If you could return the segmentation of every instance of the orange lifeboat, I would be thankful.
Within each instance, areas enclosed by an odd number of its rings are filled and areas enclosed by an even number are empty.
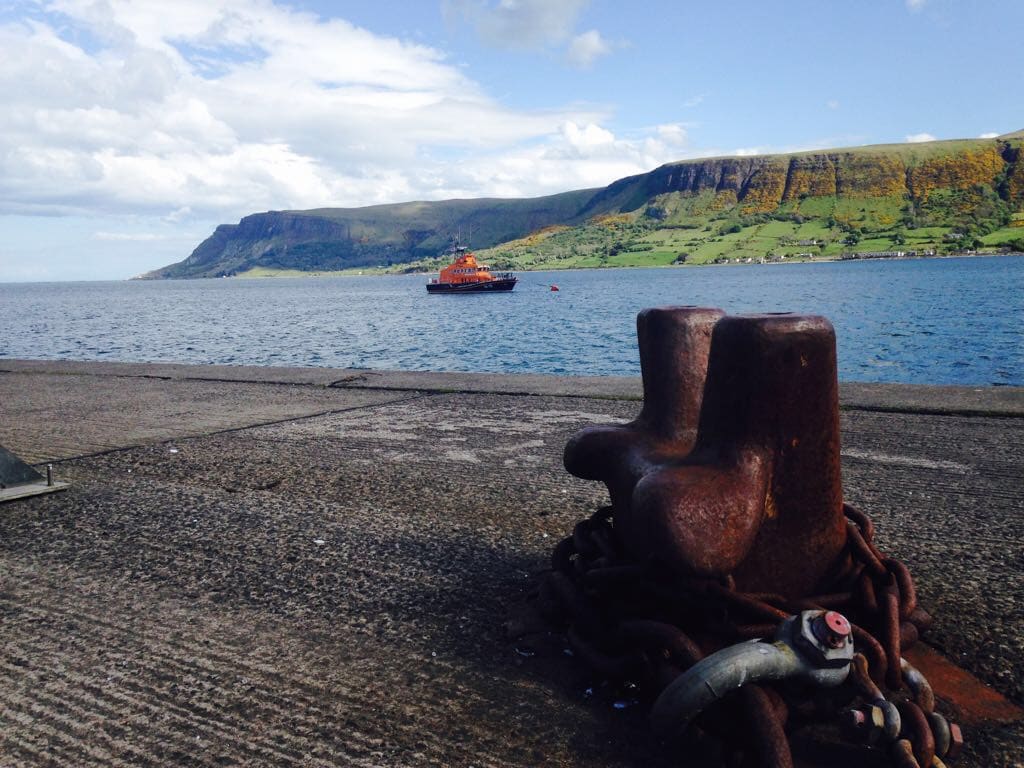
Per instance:
[[[486,265],[479,265],[476,260],[474,254],[465,247],[458,247],[449,252],[453,257],[453,261],[440,272],[439,277],[430,281],[426,287],[429,293],[499,292],[512,290],[518,279],[511,273],[491,273]]]

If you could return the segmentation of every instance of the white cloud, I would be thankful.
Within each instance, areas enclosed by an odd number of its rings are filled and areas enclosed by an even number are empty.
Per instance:
[[[567,122],[562,128],[562,134],[570,146],[579,149],[587,149],[602,146],[608,146],[614,144],[614,134],[591,123],[581,128],[572,122]]]
[[[611,52],[612,48],[610,44],[602,38],[598,30],[590,30],[574,37],[570,42],[567,52],[568,61],[574,66],[581,69],[589,68],[596,59]]]
[[[826,102],[826,106],[831,110],[837,110],[840,106],[840,102],[836,99],[831,99]]]
[[[262,0],[179,0],[171,14],[160,0],[55,0],[37,20],[0,22],[0,196],[0,215],[147,215],[167,225],[211,219],[229,221],[258,210],[358,205],[460,196],[531,195],[602,184],[679,158],[687,143],[681,126],[660,126],[632,138],[616,137],[601,125],[609,116],[605,109],[576,105],[530,110],[507,108],[494,100],[437,49],[371,33],[342,20],[325,20]],[[479,23],[524,41],[568,40],[584,1],[503,0],[499,4],[457,3],[483,12]],[[595,31],[581,50],[580,61],[597,55],[606,43]]]
[[[906,142],[911,143],[919,143],[935,141],[937,140],[935,136],[925,132],[908,135],[905,138]]]
[[[162,222],[174,224],[187,218],[192,214],[192,210],[190,206],[182,206],[172,211],[162,218]]]
[[[167,236],[151,233],[110,232],[104,231],[96,231],[93,236],[96,240],[113,241],[134,241],[139,242],[163,240]]]
[[[700,94],[683,101],[683,107],[688,108],[694,107],[700,105],[704,100],[704,94]]]
[[[682,147],[687,143],[688,138],[685,126],[678,124],[666,124],[657,126],[655,130],[659,139],[668,145]]]
[[[449,176],[449,182],[463,185],[447,190],[451,197],[464,196],[465,190],[477,188],[483,184],[495,185],[495,194],[501,196],[519,196],[527,185],[533,194],[550,194],[567,190],[602,186],[613,180],[637,173],[680,158],[686,142],[685,131],[678,125],[656,126],[650,135],[633,138],[622,138],[593,123],[580,124],[568,121],[561,126],[558,134],[541,143],[487,156],[481,156],[459,165],[458,176]]]
[[[629,45],[625,42],[610,43],[595,28],[574,35],[579,16],[591,0],[473,0],[443,0],[442,9],[448,20],[468,22],[488,44],[508,49],[548,49],[565,46],[565,60],[572,66],[579,69],[588,69],[599,58],[610,53],[616,48]]]
[[[979,135],[979,138],[984,139],[990,139],[998,137],[1000,134],[997,132],[987,132]]]
[[[924,8],[926,4],[927,0],[906,0],[906,4],[907,8],[913,12],[917,12]]]
[[[581,12],[590,0],[498,0],[497,4],[482,0],[444,0],[442,7],[447,17],[464,19],[473,24],[481,35],[490,42],[505,47],[538,47],[562,42],[570,36]]]

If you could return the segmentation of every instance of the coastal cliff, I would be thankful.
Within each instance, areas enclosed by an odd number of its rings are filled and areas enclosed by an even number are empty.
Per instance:
[[[426,201],[343,209],[322,209],[303,211],[275,211],[247,216],[236,225],[220,225],[186,260],[143,275],[144,279],[232,276],[257,267],[311,271],[324,271],[403,263],[442,253],[456,236],[471,237],[474,246],[483,248],[508,241],[571,219],[596,190],[579,190],[541,198]]]
[[[515,268],[709,262],[740,258],[831,257],[912,252],[916,254],[983,247],[1020,249],[1024,242],[1024,131],[992,139],[957,140],[758,156],[724,157],[670,163],[645,174],[619,179],[603,189],[574,191],[540,198],[455,200],[301,211],[274,211],[245,217],[236,225],[221,225],[183,261],[146,274],[149,279],[237,275],[257,268],[320,271],[420,263],[438,255],[459,235],[477,249],[493,249],[490,259]],[[771,221],[792,226],[766,226]]]
[[[1014,179],[1013,195],[1018,203],[1024,193],[1024,168],[1017,163],[1020,141],[972,140],[933,142],[923,145],[866,147],[858,149],[785,155],[717,158],[668,164],[643,175],[621,179],[595,195],[585,211],[603,212],[633,210],[660,194],[673,193],[696,195],[705,192],[714,192],[718,209],[738,204],[744,213],[766,213],[805,197],[837,196],[846,197],[903,197],[909,200],[926,201],[931,192],[941,188],[966,189],[976,185],[995,187],[1003,173]]]

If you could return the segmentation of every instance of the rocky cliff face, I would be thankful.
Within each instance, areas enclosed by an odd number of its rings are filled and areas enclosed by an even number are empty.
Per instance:
[[[1008,199],[1019,207],[1024,207],[1024,139],[1019,146],[1007,147],[1004,153],[1004,157],[1009,165],[1006,182],[1006,194]]]
[[[968,146],[958,147],[959,142],[936,142],[945,146],[945,151],[932,156],[916,157],[906,150],[886,148],[739,158],[719,158],[665,165],[647,174],[618,181],[596,195],[587,212],[635,209],[657,195],[675,192],[693,195],[712,191],[718,198],[743,206],[743,213],[767,213],[785,203],[807,196],[882,197],[904,197],[909,200],[926,201],[932,191],[943,188],[967,189],[975,185],[996,186],[1001,175],[1008,174],[1012,197],[1017,200],[1024,190],[1024,167],[1016,160],[1021,151],[992,140],[988,146],[974,147],[977,142],[965,142]]]
[[[185,260],[146,275],[151,278],[233,275],[256,266],[313,270],[322,270],[404,262],[440,253],[457,233],[471,236],[471,246],[483,248],[520,237],[548,226],[581,224],[596,216],[635,212],[662,195],[707,196],[710,212],[737,207],[742,215],[770,213],[787,204],[815,197],[856,198],[887,198],[904,201],[909,210],[925,207],[936,193],[971,191],[957,201],[959,213],[976,202],[999,198],[1012,209],[1024,208],[1024,131],[995,139],[936,142],[799,153],[788,155],[716,158],[667,164],[646,174],[621,179],[601,190],[584,190],[528,200],[464,200],[411,203],[364,208],[265,213],[247,216],[236,225],[222,225]],[[936,207],[937,216],[950,209],[945,201]]]
[[[442,253],[456,237],[468,238],[474,247],[482,248],[529,234],[538,229],[562,223],[576,215],[595,190],[581,190],[539,198],[516,200],[486,199],[402,203],[351,209],[323,209],[307,211],[269,212],[247,216],[236,225],[222,225],[185,260],[142,276],[147,279],[230,276],[257,267],[322,271],[401,263]]]
[[[348,225],[327,219],[286,212],[270,212],[245,217],[236,225],[221,225],[182,262],[166,267],[147,276],[152,278],[175,277],[214,277],[234,274],[258,266],[274,265],[281,268],[314,269],[342,268],[353,261],[354,247]]]

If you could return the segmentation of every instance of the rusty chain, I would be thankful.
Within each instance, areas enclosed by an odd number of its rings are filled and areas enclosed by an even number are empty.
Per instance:
[[[822,712],[812,704],[786,701],[774,685],[745,685],[738,696],[721,709],[747,722],[747,737],[739,751],[756,756],[766,767],[789,768],[793,762],[786,726],[794,709],[804,720],[836,715],[844,705],[843,722],[848,738],[887,749],[892,764],[909,768],[942,768],[942,758],[954,757],[962,742],[959,729],[934,711],[934,696],[924,677],[902,659],[901,651],[915,643],[932,618],[918,605],[912,576],[901,562],[885,556],[874,544],[874,527],[867,515],[849,505],[843,505],[848,527],[847,547],[827,592],[796,600],[773,594],[738,591],[733,578],[680,578],[653,560],[638,562],[627,557],[613,527],[611,507],[604,507],[580,523],[553,550],[550,569],[539,582],[535,601],[541,614],[564,631],[576,656],[603,678],[622,685],[635,685],[641,696],[651,701],[679,675],[710,653],[740,641],[772,636],[781,622],[799,611],[828,609],[842,612],[851,622],[856,653],[848,682]],[[699,721],[708,732],[723,731],[726,718],[711,712]],[[902,692],[900,701],[889,701],[884,691]],[[848,708],[856,699],[864,703],[859,709]]]

